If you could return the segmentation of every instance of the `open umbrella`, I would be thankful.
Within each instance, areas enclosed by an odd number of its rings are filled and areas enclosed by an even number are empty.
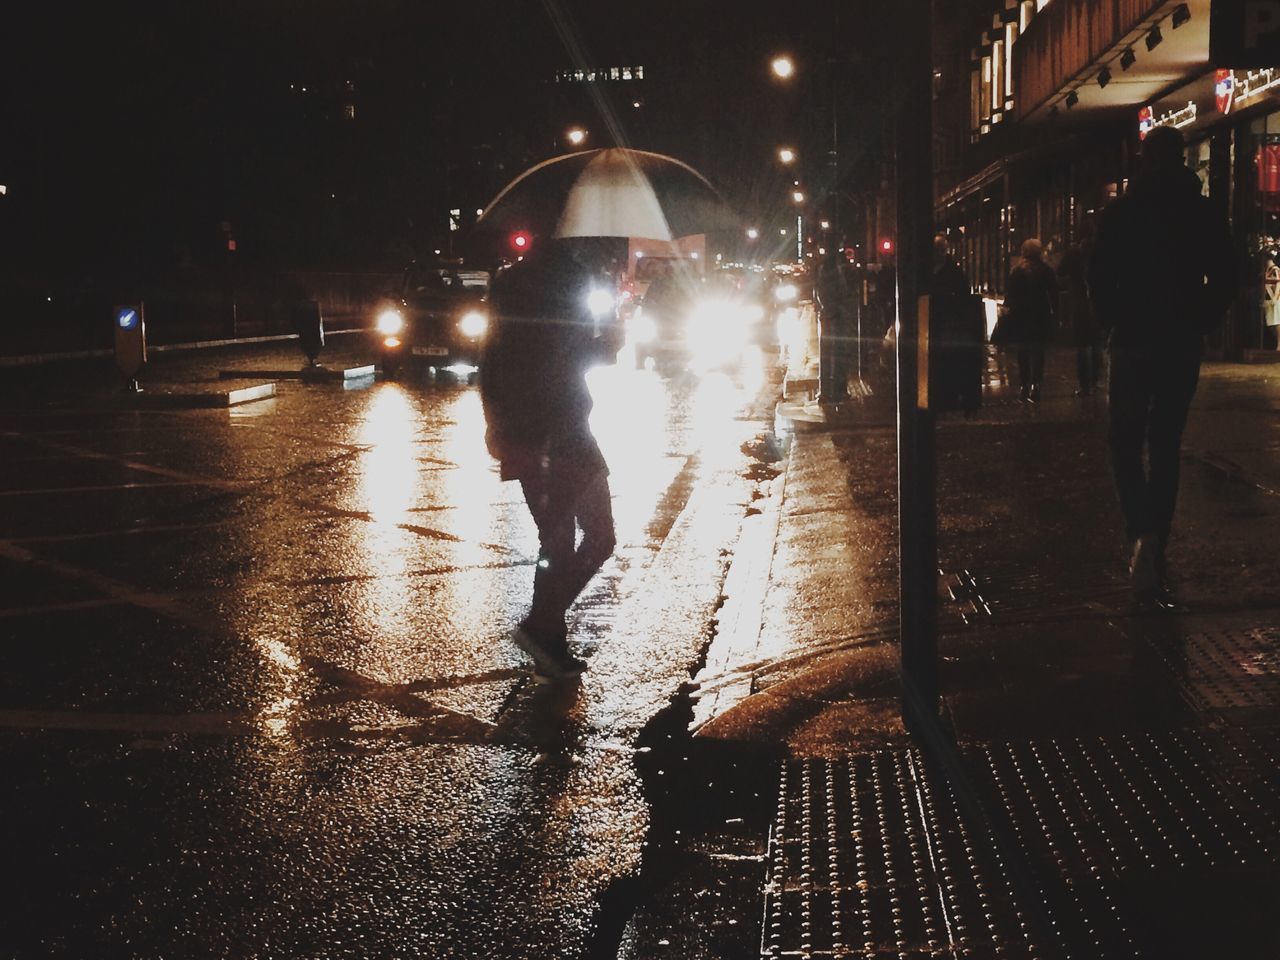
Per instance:
[[[737,224],[723,200],[703,176],[683,162],[664,155],[623,148],[611,148],[574,153],[546,161],[521,174],[500,193],[477,220],[476,230],[505,232],[524,231],[547,237],[625,237],[667,241],[702,233],[735,228]]]

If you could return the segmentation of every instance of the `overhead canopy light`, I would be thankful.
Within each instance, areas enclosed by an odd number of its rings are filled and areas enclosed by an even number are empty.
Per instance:
[[[1126,71],[1133,65],[1136,60],[1136,56],[1132,48],[1130,47],[1124,50],[1119,58],[1119,62],[1122,69]]]
[[[1100,87],[1105,88],[1111,80],[1112,76],[1108,67],[1104,66],[1098,75],[1097,80]]]
[[[1065,102],[1068,109],[1072,108],[1077,104],[1079,99],[1078,94],[1075,90],[1070,91],[1065,98]]]
[[[1161,43],[1163,38],[1158,24],[1151,28],[1146,37],[1145,44],[1148,51],[1152,51]]]
[[[1177,29],[1191,19],[1191,14],[1187,3],[1182,3],[1173,10],[1171,24],[1173,29]]]

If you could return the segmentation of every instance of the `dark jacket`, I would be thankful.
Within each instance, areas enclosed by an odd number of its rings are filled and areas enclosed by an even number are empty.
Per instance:
[[[1114,201],[1104,213],[1088,269],[1089,293],[1099,324],[1111,332],[1111,345],[1132,346],[1200,343],[1200,337],[1220,321],[1235,295],[1234,261],[1228,224],[1207,197],[1202,197],[1200,180],[1186,167],[1136,181],[1128,193]]]
[[[603,317],[605,331],[586,305],[592,287],[608,288],[610,281],[573,254],[569,247],[551,246],[497,273],[490,291],[491,329],[481,356],[481,394],[487,427],[486,438],[490,453],[503,464],[504,477],[518,477],[528,464],[540,459],[550,441],[586,430],[592,402],[585,380],[586,370],[608,357],[615,317]]]
[[[1007,339],[1016,343],[1045,343],[1051,338],[1058,287],[1055,272],[1041,260],[1023,259],[1009,274],[1006,285],[1004,305],[1006,316],[1004,322],[1008,324]]]

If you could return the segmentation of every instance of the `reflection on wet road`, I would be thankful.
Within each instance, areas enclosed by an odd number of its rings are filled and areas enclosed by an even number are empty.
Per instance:
[[[482,412],[475,388],[389,382],[358,389],[284,384],[277,399],[228,411],[140,412],[93,399],[35,407],[7,397],[0,412],[1,573],[9,584],[0,629],[13,658],[0,674],[0,737],[10,760],[0,798],[6,848],[31,870],[4,898],[20,922],[14,955],[459,956],[577,956],[586,948],[600,891],[637,865],[647,817],[630,759],[634,733],[667,702],[697,660],[749,494],[740,447],[758,428],[748,412],[767,384],[760,363],[743,372],[668,378],[615,366],[592,372],[593,424],[610,465],[619,549],[574,610],[573,645],[591,666],[580,686],[537,687],[506,634],[528,603],[537,538],[515,484],[502,484],[485,450]]]

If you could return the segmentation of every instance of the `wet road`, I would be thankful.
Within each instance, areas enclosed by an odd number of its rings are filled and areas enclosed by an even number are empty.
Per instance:
[[[613,882],[636,871],[649,821],[633,762],[637,732],[670,701],[702,659],[736,534],[760,483],[740,448],[771,414],[768,365],[757,362],[730,376],[666,377],[621,366],[593,373],[594,426],[611,466],[619,549],[574,611],[572,645],[591,665],[580,686],[539,687],[505,634],[527,605],[537,540],[515,485],[500,483],[486,451],[477,389],[429,382],[281,385],[278,397],[226,410],[138,410],[99,372],[70,380],[11,376],[0,394],[0,571],[7,586],[0,615],[0,735],[6,772],[0,787],[0,841],[7,852],[0,956],[567,957],[596,955],[597,901]],[[164,359],[152,381],[212,381],[219,367],[279,367],[280,349]]]

